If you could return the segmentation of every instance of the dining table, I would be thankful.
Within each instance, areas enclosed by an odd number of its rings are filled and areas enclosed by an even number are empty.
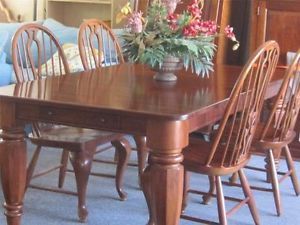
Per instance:
[[[123,63],[123,64],[80,72],[57,76],[0,87],[0,126],[1,130],[0,154],[1,180],[4,197],[4,209],[8,225],[20,225],[23,212],[23,204],[34,204],[34,202],[23,202],[25,193],[26,173],[26,134],[24,130],[25,125],[32,122],[44,122],[79,127],[112,131],[132,135],[136,137],[146,137],[149,154],[148,164],[142,175],[142,187],[149,211],[149,225],[178,225],[180,220],[183,189],[183,167],[181,163],[183,159],[182,151],[189,143],[189,134],[221,119],[228,101],[229,96],[242,67],[238,66],[214,65],[214,71],[205,76],[198,76],[191,71],[183,69],[177,72],[177,81],[170,82],[158,81],[153,79],[155,71],[142,64]],[[285,69],[277,69],[267,89],[266,98],[270,98],[278,92]]]

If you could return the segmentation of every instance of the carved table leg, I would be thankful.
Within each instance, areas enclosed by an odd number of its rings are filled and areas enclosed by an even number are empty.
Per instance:
[[[25,142],[23,129],[17,129],[15,130],[7,130],[2,132],[0,136],[4,139],[0,143],[1,174],[1,179],[4,197],[5,199],[4,207],[8,225],[21,225],[21,218],[23,211],[23,199],[25,190],[26,182],[26,142]]]
[[[150,152],[149,165],[146,169],[142,177],[142,183],[143,189],[149,208],[150,220],[149,224],[162,225],[177,225],[179,222],[182,204],[183,190],[183,167],[181,164],[183,157],[181,153],[183,147],[187,146],[188,140],[188,124],[183,121],[171,121],[167,122],[159,121],[151,121],[147,126],[147,145],[151,148]]]
[[[138,165],[138,166],[139,184],[141,188],[141,177],[144,170],[146,166],[146,163],[148,155],[148,150],[146,146],[146,137],[144,136],[134,136],[134,139],[137,147]]]
[[[88,215],[88,213],[86,205],[86,192],[89,176],[91,169],[93,157],[95,150],[95,145],[91,148],[90,148],[87,145],[85,151],[74,152],[70,152],[70,160],[74,170],[76,181],[78,196],[78,215],[79,219],[81,222],[85,222]],[[88,149],[92,149],[89,153]]]

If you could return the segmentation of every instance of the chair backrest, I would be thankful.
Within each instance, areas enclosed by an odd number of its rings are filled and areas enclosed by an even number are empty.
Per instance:
[[[294,59],[288,68],[285,74],[283,82],[275,100],[272,109],[265,126],[262,132],[260,139],[264,140],[268,139],[270,141],[283,141],[288,135],[290,131],[293,131],[297,120],[300,107],[300,48],[294,58]]]
[[[18,83],[30,80],[37,80],[47,76],[56,76],[65,74],[70,72],[68,64],[64,53],[58,41],[50,30],[43,26],[35,23],[30,23],[22,26],[17,30],[12,40],[12,57],[13,65],[16,76],[16,82]],[[33,122],[33,136],[40,136],[41,129],[54,126],[51,124]]]
[[[210,166],[227,168],[238,165],[249,158],[249,150],[257,124],[259,120],[264,98],[265,92],[270,79],[277,65],[279,54],[279,45],[274,41],[268,41],[259,47],[250,58],[244,67],[232,91],[218,130],[213,140],[212,146],[212,150],[205,165]]]
[[[99,20],[95,19],[85,21],[80,25],[78,39],[79,50],[81,59],[85,70],[118,64],[125,62],[122,54],[121,48],[115,36],[110,28],[103,22]]]
[[[31,23],[21,26],[16,32],[12,40],[12,57],[13,65],[16,76],[16,81],[21,82],[29,80],[39,79],[44,76],[61,75],[69,73],[69,69],[67,61],[63,51],[57,40],[54,35],[50,30],[43,26],[35,23]]]

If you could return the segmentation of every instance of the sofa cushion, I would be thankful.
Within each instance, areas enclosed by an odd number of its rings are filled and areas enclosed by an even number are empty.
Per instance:
[[[59,22],[53,19],[49,18],[50,19],[46,19],[43,23],[43,26],[47,27],[49,29],[53,32],[55,36],[58,40],[60,44],[61,45],[62,45],[66,43],[72,43],[77,44],[77,38],[78,28],[66,26]]]
[[[5,31],[0,31],[0,63],[4,63],[5,61],[6,53],[5,55],[4,48],[8,40],[8,32],[4,30]]]
[[[8,34],[8,39],[3,48],[7,55],[7,60],[6,58],[7,63],[12,63],[11,52],[11,41],[13,36],[17,29],[27,23],[0,23],[0,32],[2,32],[6,31]],[[42,21],[36,21],[36,23],[42,24]]]
[[[11,40],[15,32],[22,24],[23,23],[0,23],[0,32],[7,32],[7,36],[8,40],[5,44],[3,49],[6,53],[7,55],[7,59],[6,59],[8,63],[12,63],[11,54]]]
[[[0,86],[2,86],[10,84],[11,80],[11,77],[13,69],[11,64],[8,64],[4,61],[6,61],[6,54],[4,51],[1,55],[0,60]]]

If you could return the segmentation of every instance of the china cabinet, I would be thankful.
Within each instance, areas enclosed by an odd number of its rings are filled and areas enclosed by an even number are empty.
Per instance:
[[[251,44],[250,46],[252,51],[259,45],[263,42],[270,39],[276,40],[279,44],[281,53],[279,63],[281,65],[286,65],[287,58],[286,56],[288,51],[296,52],[299,47],[300,49],[300,37],[299,33],[300,21],[300,0],[259,0],[254,3],[253,8],[252,30],[251,33]]]
[[[249,47],[251,52],[259,45],[263,42],[271,39],[275,40],[279,43],[280,49],[280,54],[279,65],[283,66],[287,64],[287,52],[296,52],[300,47],[300,37],[299,33],[300,21],[300,0],[256,0],[253,4],[252,9],[251,26],[250,39],[250,43]],[[299,132],[296,139],[290,144],[290,148],[292,153],[294,157],[300,159],[300,137],[299,133],[300,129],[300,119],[298,116],[298,119],[295,130]]]

